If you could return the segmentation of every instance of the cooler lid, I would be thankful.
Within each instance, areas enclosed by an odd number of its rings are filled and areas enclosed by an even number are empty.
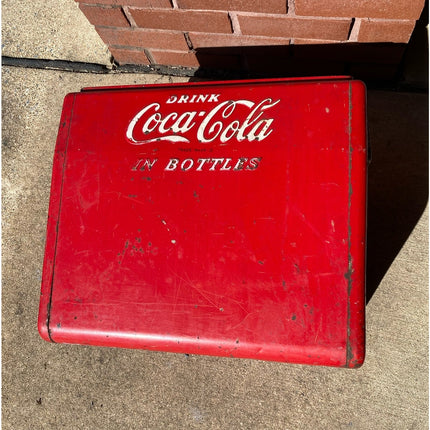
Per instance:
[[[48,341],[86,344],[351,367],[358,367],[364,359],[366,150],[365,88],[361,82],[343,78],[317,78],[298,80],[287,79],[91,89],[68,95],[65,100],[54,160],[38,331]]]

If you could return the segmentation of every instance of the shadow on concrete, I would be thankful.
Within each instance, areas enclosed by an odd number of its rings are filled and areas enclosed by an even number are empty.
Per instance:
[[[369,92],[368,105],[369,138],[372,152],[372,161],[369,167],[368,184],[367,285],[367,300],[369,301],[393,261],[417,223],[428,202],[429,158],[428,146],[429,116],[428,83],[428,37],[426,27],[428,20],[428,2],[415,29],[401,66],[406,89],[424,90],[417,93]]]
[[[368,94],[368,113],[369,137],[372,154],[372,160],[368,172],[368,219],[367,242],[367,300],[369,301],[393,261],[417,223],[425,208],[428,200],[428,98],[427,94],[391,93],[374,91]]]

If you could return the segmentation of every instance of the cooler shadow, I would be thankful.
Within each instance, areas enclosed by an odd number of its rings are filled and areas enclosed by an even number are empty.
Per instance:
[[[395,43],[329,43],[327,44],[305,45],[255,46],[248,46],[201,48],[195,50],[200,66],[193,77],[198,78],[235,79],[316,76],[339,75],[351,75],[358,79],[380,86],[391,86],[400,79],[402,71],[402,61],[407,45]]]
[[[368,91],[368,133],[371,146],[372,158],[368,171],[367,292],[368,302],[421,216],[428,200],[428,97],[425,87],[419,93]],[[407,45],[401,44],[325,44],[319,45],[308,45],[249,47],[205,48],[196,51],[202,67],[196,72],[194,81],[202,77],[226,80],[231,79],[310,76],[327,75],[350,75],[365,82],[369,88],[388,89],[398,88],[403,76],[403,56]],[[423,52],[423,62],[428,69],[428,52]]]
[[[370,91],[368,95],[368,124],[372,158],[368,171],[368,217],[367,240],[367,301],[369,301],[389,268],[417,223],[427,205],[428,193],[428,94],[421,94]]]

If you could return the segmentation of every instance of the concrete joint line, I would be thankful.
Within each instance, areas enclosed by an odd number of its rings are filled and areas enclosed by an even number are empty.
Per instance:
[[[83,62],[79,62],[64,60],[37,59],[31,58],[19,58],[4,56],[2,56],[2,66],[6,66],[28,68],[64,71],[82,73],[112,73],[114,68],[113,63],[110,68],[108,65]]]
[[[254,74],[247,71],[246,62],[242,64],[243,70],[236,71],[228,70],[193,67],[173,66],[152,64],[150,65],[118,65],[113,62],[109,65],[63,60],[57,60],[26,58],[19,58],[6,56],[2,56],[2,66],[22,68],[26,68],[77,73],[104,74],[155,74],[180,77],[197,77],[203,79],[215,79],[219,80],[260,78],[265,77],[258,73]],[[427,94],[428,88],[412,83],[402,82],[398,80],[395,82],[389,82],[385,84],[379,81],[372,81],[366,82],[368,89]]]

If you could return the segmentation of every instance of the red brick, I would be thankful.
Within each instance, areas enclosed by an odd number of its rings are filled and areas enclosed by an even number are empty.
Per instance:
[[[127,27],[129,27],[128,21],[123,13],[121,8],[117,7],[102,7],[89,5],[80,3],[82,4],[78,5],[92,25],[99,26]]]
[[[261,13],[282,14],[287,13],[287,0],[257,0],[253,1],[245,0],[177,0],[178,6],[183,9],[214,10],[239,11],[244,11]]]
[[[129,10],[138,27],[146,28],[185,31],[202,31],[216,33],[232,33],[230,21],[226,12],[203,12],[175,10],[169,11],[165,9],[151,10],[153,9],[138,9],[130,8]]]
[[[229,57],[230,59],[227,65],[231,67],[232,63],[231,58],[252,57],[258,58],[264,64],[271,59],[284,58],[291,57],[292,50],[290,45],[273,45],[269,46],[265,45],[260,46],[241,46],[219,47],[205,47],[196,49],[196,53],[199,60],[203,59],[207,62],[209,62],[210,58],[223,59],[223,64],[227,62],[222,58]],[[216,64],[214,60],[215,68],[223,68],[222,64]],[[243,64],[242,60],[239,64]]]
[[[161,65],[169,65],[189,67],[203,67],[217,69],[238,69],[241,65],[239,56],[235,55],[224,55],[188,52],[151,49],[151,54],[155,63]]]
[[[120,6],[124,5],[127,6],[133,6],[145,8],[172,8],[170,0],[74,0],[78,2],[94,5],[98,4]]]
[[[114,58],[120,65],[127,64],[136,64],[149,65],[150,63],[144,51],[143,50],[125,49],[110,47],[109,49]]]
[[[415,26],[415,21],[398,21],[376,20],[372,20],[362,20],[360,24],[358,35],[358,42],[384,42],[407,43],[409,40]]]
[[[291,39],[279,38],[274,38],[254,36],[234,35],[227,35],[204,33],[194,33],[192,32],[188,34],[194,48],[221,47],[244,46],[262,46],[285,45],[289,45]]]
[[[98,27],[95,28],[103,40],[108,45],[123,46],[143,48],[152,48],[178,50],[187,50],[188,46],[183,33],[179,32],[172,32],[156,30],[150,30],[134,28],[123,29],[125,28],[118,29]]]
[[[171,65],[189,67],[198,67],[199,63],[195,53],[191,52],[165,50],[151,49],[149,54],[151,54],[155,64],[162,65]]]
[[[424,0],[411,0],[407,1],[393,0],[375,0],[371,1],[355,0],[295,0],[295,15],[306,16],[343,17],[357,17],[374,18],[397,19],[418,19],[424,6]]]
[[[249,15],[243,14],[237,14],[242,33],[248,35],[257,35],[273,37],[296,38],[324,39],[341,41],[347,39],[351,22],[349,19],[329,19],[307,18]]]
[[[209,54],[203,53],[198,51],[196,55],[198,60],[201,67],[219,70],[241,70],[242,66],[241,56],[234,53],[229,53],[227,52],[223,53]]]

